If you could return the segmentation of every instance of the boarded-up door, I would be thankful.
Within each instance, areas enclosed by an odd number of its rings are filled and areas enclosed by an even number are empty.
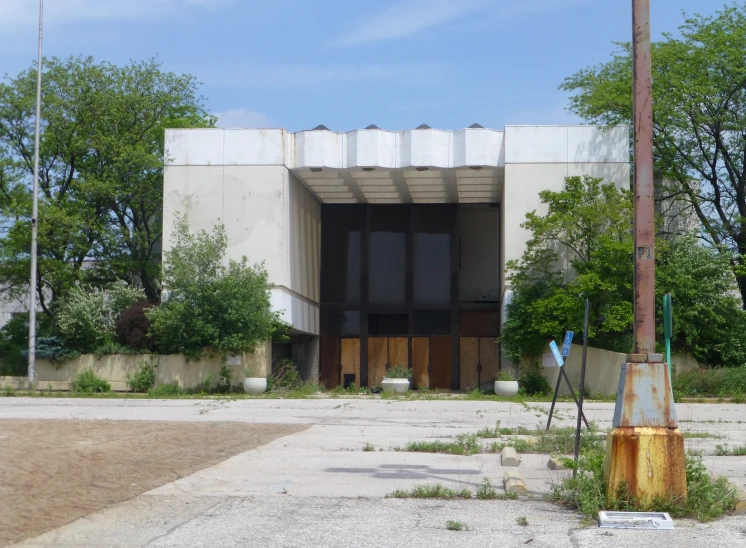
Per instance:
[[[369,337],[368,342],[368,386],[371,387],[379,386],[386,372],[386,365],[389,364],[390,366],[401,365],[406,368],[409,366],[408,345],[408,341],[407,337]]]
[[[340,380],[339,376],[340,372],[339,366],[340,352],[340,337],[324,335],[321,340],[321,354],[320,381],[322,385],[329,389],[335,388],[338,384]]]
[[[412,337],[412,383],[414,389],[421,388],[429,388],[430,384],[429,374],[428,370],[430,349],[430,339],[427,337]]]
[[[493,337],[460,337],[460,389],[466,391],[475,389],[480,382],[480,389],[488,389],[492,387],[499,371],[499,361],[498,346]],[[481,363],[481,374],[477,368]]]
[[[447,390],[451,388],[451,336],[437,336],[430,338],[430,361],[432,368],[430,383],[430,388]]]
[[[342,383],[345,383],[345,375],[354,375],[354,383],[359,387],[361,383],[360,378],[360,338],[343,338],[341,341],[341,351]]]

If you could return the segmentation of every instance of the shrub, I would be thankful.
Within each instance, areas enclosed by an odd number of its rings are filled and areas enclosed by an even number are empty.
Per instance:
[[[227,269],[224,264],[227,241],[224,226],[216,226],[212,234],[202,231],[196,235],[190,234],[187,219],[182,217],[176,219],[173,248],[165,253],[165,265],[163,270],[164,298],[160,307],[152,308],[147,314],[151,323],[149,332],[154,339],[158,350],[165,353],[183,353],[190,359],[199,359],[204,348],[210,347],[220,353],[223,358],[230,354],[253,352],[257,345],[265,341],[272,335],[279,315],[271,311],[268,274],[262,265],[249,266],[245,256],[240,262],[230,261]]]
[[[545,395],[551,393],[552,389],[548,382],[541,373],[541,369],[537,361],[534,360],[522,371],[519,380],[519,385],[522,391],[523,392],[528,395]]]
[[[732,368],[700,369],[683,373],[674,378],[673,383],[674,394],[678,397],[742,397],[746,392],[746,366]]]
[[[184,392],[177,384],[173,383],[165,383],[155,386],[151,387],[148,391],[148,396],[153,398],[174,396],[178,396],[183,394]]]
[[[67,347],[84,353],[93,351],[97,347],[112,341],[114,325],[120,313],[137,301],[143,298],[143,294],[141,290],[129,287],[123,283],[115,283],[106,288],[89,287],[85,288],[78,286],[73,287],[62,301],[56,316],[58,328],[63,336]]]
[[[401,364],[397,364],[389,369],[385,374],[385,378],[394,379],[411,379],[412,375],[411,369],[405,368]]]
[[[81,352],[67,348],[64,341],[59,337],[38,337],[36,341],[36,357],[41,358],[48,359],[56,363],[77,358]],[[28,359],[28,349],[21,352],[25,359]]]
[[[153,342],[148,333],[150,322],[146,313],[158,303],[146,300],[139,300],[123,311],[122,311],[117,320],[115,326],[116,339],[120,344],[136,350],[153,350]]]
[[[147,392],[155,385],[156,376],[155,365],[143,362],[139,364],[136,372],[127,376],[127,382],[130,388],[134,392]]]
[[[24,314],[11,319],[7,324],[0,329],[0,376],[10,375],[11,376],[25,376],[27,373],[27,359],[23,353],[28,349],[28,315]]]
[[[278,361],[272,368],[272,374],[267,378],[268,392],[279,389],[288,390],[295,390],[300,388],[304,384],[297,369],[291,360],[283,358]]]
[[[76,392],[93,393],[99,393],[110,392],[111,390],[110,384],[106,381],[97,376],[95,372],[90,369],[84,369],[75,374],[72,380],[72,390]]]
[[[507,371],[501,371],[498,376],[497,380],[499,381],[506,382],[514,381],[515,380],[511,372]]]

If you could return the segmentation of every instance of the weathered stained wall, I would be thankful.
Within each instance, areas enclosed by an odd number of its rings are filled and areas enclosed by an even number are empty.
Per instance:
[[[219,371],[224,364],[218,356],[204,356],[199,362],[190,362],[182,355],[109,355],[99,358],[93,355],[83,355],[76,359],[57,364],[45,359],[37,359],[36,364],[37,387],[44,390],[50,386],[56,390],[70,390],[72,379],[77,372],[86,369],[91,369],[100,377],[109,382],[113,391],[128,391],[127,376],[135,373],[142,363],[156,365],[156,384],[175,383],[182,388],[192,388],[205,381],[212,373],[212,386],[219,382]],[[241,356],[239,364],[231,360],[227,364],[232,374],[232,385],[241,384],[245,376],[244,370],[252,371],[252,376],[263,377],[271,370],[271,352],[269,342],[259,346],[254,353]]]

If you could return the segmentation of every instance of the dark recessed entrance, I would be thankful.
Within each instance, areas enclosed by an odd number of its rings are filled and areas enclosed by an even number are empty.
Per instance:
[[[495,380],[499,366],[496,338],[499,334],[500,287],[499,208],[495,205],[418,204],[396,205],[327,205],[322,205],[321,307],[321,382],[330,388],[340,385],[377,386],[389,368],[398,365],[411,368],[413,388],[453,389],[473,388]]]

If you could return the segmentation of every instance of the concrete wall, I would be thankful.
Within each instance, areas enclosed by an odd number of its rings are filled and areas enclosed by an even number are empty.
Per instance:
[[[283,311],[285,319],[298,331],[318,334],[318,320],[320,245],[320,204],[289,171],[285,164],[287,134],[282,130],[173,130],[166,133],[167,162],[164,178],[164,250],[171,248],[175,214],[187,214],[192,231],[211,230],[215,224],[224,223],[228,239],[227,259],[239,260],[245,255],[251,263],[264,263],[274,287],[271,298],[273,309]]]
[[[113,391],[128,391],[127,376],[135,373],[142,363],[152,364],[156,366],[157,384],[175,383],[184,388],[191,388],[205,381],[211,372],[213,386],[218,383],[220,367],[224,365],[219,356],[209,357],[205,356],[199,362],[188,362],[183,355],[109,355],[98,358],[93,355],[83,355],[76,359],[57,364],[45,359],[37,359],[36,365],[37,387],[45,390],[49,385],[56,390],[70,390],[72,379],[77,372],[86,369],[91,369],[100,377],[109,382]],[[252,354],[230,359],[227,364],[232,373],[232,385],[241,384],[245,376],[245,369],[252,371],[252,376],[265,377],[271,369],[271,352],[269,343],[264,343]]]
[[[626,354],[588,347],[585,386],[590,393],[611,396],[617,393],[622,364],[626,362]],[[582,361],[582,345],[573,344],[569,355],[564,366],[566,372],[574,389],[579,390]],[[672,360],[677,375],[700,367],[696,359],[689,355],[672,354]],[[559,367],[543,367],[542,373],[552,387],[555,388],[559,372]],[[545,363],[555,364],[547,344],[543,357],[538,358],[540,367]],[[571,395],[566,383],[562,382],[559,395]],[[524,359],[521,364],[522,368],[530,365],[531,360]]]

